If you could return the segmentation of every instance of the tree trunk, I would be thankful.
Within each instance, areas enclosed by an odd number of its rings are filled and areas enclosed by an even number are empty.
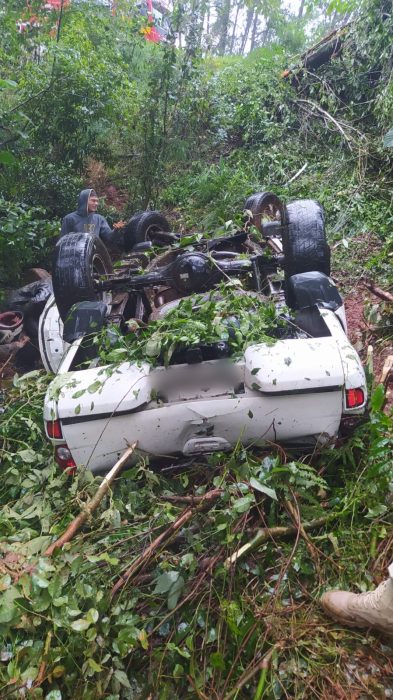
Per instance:
[[[240,2],[238,2],[236,7],[236,11],[233,28],[230,46],[230,54],[234,53],[233,52],[237,26],[238,18],[240,7]]]
[[[240,51],[241,54],[244,54],[247,43],[248,37],[252,22],[254,13],[254,9],[252,8],[248,8],[247,11],[246,22],[244,32],[242,39]]]
[[[231,6],[230,0],[222,0],[222,4],[220,10],[218,19],[219,33],[219,41],[217,47],[217,53],[220,55],[224,55],[227,46]]]
[[[255,47],[257,31],[259,16],[257,11],[256,10],[254,17],[252,33],[251,40],[250,51],[252,51]]]
[[[302,19],[303,17],[304,8],[305,4],[305,0],[301,0],[301,1],[298,14],[298,19]]]

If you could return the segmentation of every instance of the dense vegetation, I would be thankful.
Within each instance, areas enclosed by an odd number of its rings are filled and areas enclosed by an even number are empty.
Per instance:
[[[2,465],[0,535],[0,696],[5,698],[88,699],[218,699],[386,697],[392,692],[392,647],[377,637],[340,628],[321,614],[317,602],[322,589],[337,586],[365,591],[384,577],[391,557],[392,419],[383,413],[383,388],[373,387],[369,418],[341,447],[296,459],[273,444],[267,451],[247,451],[240,444],[231,456],[219,454],[206,462],[168,463],[159,472],[144,462],[126,471],[79,535],[51,558],[41,556],[50,542],[64,530],[101,481],[86,471],[71,479],[60,473],[42,433],[42,402],[48,378],[38,373],[13,381],[0,426]],[[182,27],[182,42],[150,45],[140,32],[141,21],[125,0],[118,3],[122,11],[113,16],[97,3],[78,2],[63,11],[60,25],[52,14],[32,31],[19,34],[14,29],[26,2],[0,0],[2,31],[0,43],[0,281],[3,287],[14,286],[31,264],[50,264],[51,250],[63,214],[74,208],[77,190],[87,184],[108,197],[101,210],[114,222],[145,206],[166,209],[177,230],[214,231],[241,215],[245,198],[254,191],[269,188],[286,199],[314,197],[325,206],[336,271],[347,288],[364,273],[388,288],[392,285],[393,226],[390,133],[393,123],[392,45],[393,15],[390,1],[330,2],[330,14],[320,14],[326,3],[301,3],[300,17],[290,17],[274,2],[258,4],[253,52],[241,56],[245,27],[232,37],[223,20],[206,36],[198,28],[208,3],[191,2],[192,13],[176,8],[173,32]],[[292,53],[303,51],[328,29],[342,26],[342,51],[314,71]],[[111,596],[111,588],[130,565],[190,507],[193,514],[183,527],[165,539],[148,562],[138,567],[118,594]],[[266,527],[292,527],[286,538],[262,539],[232,566],[227,559]],[[388,310],[378,318],[391,339]],[[272,19],[267,33],[262,16]],[[211,491],[215,492],[207,504],[202,497]]]

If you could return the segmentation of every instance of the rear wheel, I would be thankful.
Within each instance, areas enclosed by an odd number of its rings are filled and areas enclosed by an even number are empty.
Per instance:
[[[73,304],[83,301],[103,300],[108,306],[110,302],[110,295],[97,292],[95,288],[95,280],[112,272],[112,263],[109,253],[102,241],[96,236],[83,233],[71,233],[62,237],[56,246],[53,267],[53,289],[56,303],[63,322]]]
[[[326,240],[323,209],[319,203],[313,200],[298,200],[287,205],[288,224],[283,230],[284,271],[286,280],[293,275],[306,272],[317,271],[330,276],[330,249]]]
[[[281,235],[281,227],[285,225],[287,221],[287,215],[285,206],[278,196],[271,192],[259,192],[252,195],[246,200],[245,209],[251,212],[252,216],[250,222],[253,225],[264,235]],[[275,230],[273,233],[273,227]]]
[[[169,232],[171,227],[167,219],[158,211],[142,211],[136,213],[124,227],[124,234],[125,250],[128,252],[132,250],[135,245],[149,240],[153,242],[160,243],[160,234]]]

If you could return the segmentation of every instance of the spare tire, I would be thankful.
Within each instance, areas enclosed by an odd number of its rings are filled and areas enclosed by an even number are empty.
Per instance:
[[[285,206],[278,196],[271,192],[261,192],[255,193],[248,198],[245,203],[245,209],[252,212],[252,218],[250,223],[254,225],[265,236],[264,225],[266,221],[277,223],[277,234],[281,235],[281,227],[286,225],[287,221],[287,212]]]
[[[64,322],[71,307],[76,303],[83,301],[101,300],[108,304],[108,296],[95,290],[94,280],[102,276],[112,273],[113,269],[111,259],[107,249],[99,237],[85,233],[69,233],[60,239],[55,249],[53,265],[53,291],[60,316]]]
[[[326,239],[324,223],[324,211],[320,204],[313,200],[298,200],[286,205],[288,225],[283,228],[282,239],[284,258],[284,270],[286,280],[293,275],[306,272],[318,271],[330,276],[330,249]]]
[[[160,232],[170,232],[171,228],[167,219],[158,211],[140,211],[133,215],[133,216],[123,229],[124,235],[124,247],[127,252],[131,251],[135,245],[149,240],[153,241],[157,238],[159,243],[159,236]]]

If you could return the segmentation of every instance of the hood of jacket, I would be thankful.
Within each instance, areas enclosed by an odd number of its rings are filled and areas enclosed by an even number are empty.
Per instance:
[[[79,216],[84,217],[88,217],[88,213],[87,206],[89,197],[94,188],[88,188],[90,189],[85,189],[80,192],[78,198],[78,205],[77,212]]]

